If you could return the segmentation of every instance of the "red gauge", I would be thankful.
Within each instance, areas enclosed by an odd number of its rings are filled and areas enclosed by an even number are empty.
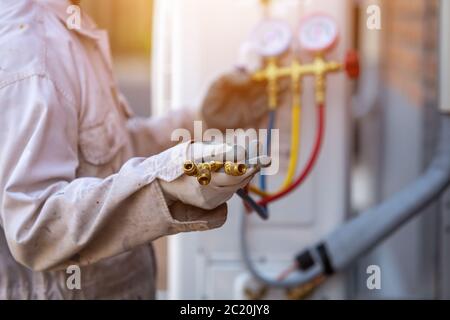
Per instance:
[[[313,53],[318,53],[326,51],[332,48],[336,44],[339,34],[338,27],[335,19],[328,15],[324,14],[314,14],[304,19],[301,24],[299,34],[299,38],[300,44],[303,49]]]

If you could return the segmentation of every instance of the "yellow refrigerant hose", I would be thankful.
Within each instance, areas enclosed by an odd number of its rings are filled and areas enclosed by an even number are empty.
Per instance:
[[[282,191],[291,185],[293,181],[295,176],[298,163],[300,148],[301,138],[300,140],[301,131],[302,111],[302,107],[300,101],[300,94],[296,93],[294,95],[294,104],[291,111],[292,117],[292,123],[291,144],[290,151],[291,149],[289,164],[287,173],[283,183],[281,187],[278,192]],[[257,187],[252,184],[249,188],[250,191],[262,197],[266,197],[272,194],[263,191]],[[297,93],[297,90],[293,91]]]
[[[287,175],[281,189],[285,189],[291,184],[294,179],[296,172],[296,168],[297,168],[300,149],[301,114],[301,107],[298,103],[292,107],[292,130],[291,145],[291,149],[290,160]]]

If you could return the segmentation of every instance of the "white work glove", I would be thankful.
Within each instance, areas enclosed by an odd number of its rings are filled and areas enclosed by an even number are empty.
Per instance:
[[[211,184],[204,186],[200,185],[195,177],[189,176],[183,174],[175,180],[171,181],[160,180],[160,184],[169,206],[178,201],[196,207],[207,210],[211,210],[216,208],[230,199],[238,189],[245,187],[260,169],[258,165],[250,166],[245,174],[241,176],[230,176],[224,173],[223,169],[218,172],[211,172]],[[186,149],[186,156],[184,160],[179,162],[182,167],[185,160],[191,160],[197,163],[213,161],[213,160],[220,161],[226,160],[241,163],[247,162],[247,152],[243,147],[227,145],[228,144],[216,144],[196,142],[188,145]]]
[[[246,128],[258,128],[262,121],[269,112],[267,90],[267,82],[263,81],[253,81],[250,73],[243,69],[238,69],[221,76],[213,82],[209,88],[201,106],[200,115],[208,128],[218,129],[224,133],[227,129]],[[279,105],[283,105],[290,100],[290,87],[291,83],[289,78],[284,78],[278,81],[279,95],[278,93]]]

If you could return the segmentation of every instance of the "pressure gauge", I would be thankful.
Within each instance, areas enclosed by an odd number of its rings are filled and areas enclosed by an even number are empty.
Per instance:
[[[303,20],[300,27],[299,38],[300,44],[302,48],[310,52],[315,53],[323,52],[332,48],[336,43],[339,35],[337,23],[332,17],[325,14],[315,14],[308,17]]]
[[[286,23],[280,20],[270,19],[263,22],[256,28],[252,34],[251,41],[258,54],[265,57],[274,57],[279,55],[283,53],[288,50],[291,44],[292,38],[292,34],[290,26]]]

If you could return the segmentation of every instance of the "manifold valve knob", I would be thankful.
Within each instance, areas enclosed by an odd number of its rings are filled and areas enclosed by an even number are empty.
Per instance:
[[[207,163],[202,163],[197,166],[198,173],[197,177],[197,181],[198,181],[200,185],[205,186],[210,184],[211,180],[211,165]]]
[[[184,171],[185,174],[189,176],[197,176],[198,170],[197,166],[193,161],[189,160],[185,162],[183,167]]]
[[[226,162],[224,166],[224,170],[227,175],[234,176],[240,176],[244,175],[247,171],[248,168],[246,164],[242,164],[230,162]]]
[[[354,79],[358,78],[360,74],[360,69],[359,56],[357,52],[353,50],[351,50],[346,54],[345,65],[345,70],[350,79]]]

